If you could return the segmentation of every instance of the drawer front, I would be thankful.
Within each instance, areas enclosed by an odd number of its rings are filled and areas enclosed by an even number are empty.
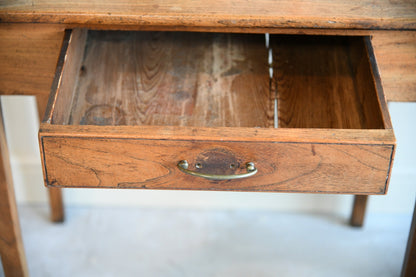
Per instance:
[[[131,188],[242,191],[298,192],[329,193],[385,194],[393,149],[392,145],[323,144],[317,143],[230,142],[136,139],[52,137],[41,137],[47,185],[59,187]],[[253,162],[258,170],[257,175],[237,180],[209,180],[195,176],[190,176],[178,169],[177,165],[180,160],[188,160],[190,170],[210,174],[243,174],[246,162]],[[200,168],[196,168],[197,163]]]

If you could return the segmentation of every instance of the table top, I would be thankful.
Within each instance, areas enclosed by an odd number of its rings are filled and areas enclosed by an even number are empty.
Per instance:
[[[348,1],[342,0],[215,0],[204,1],[184,0],[124,0],[120,1],[106,0],[76,0],[71,2],[56,0],[0,0],[0,22],[37,22],[48,23],[118,25],[135,25],[191,27],[222,28],[320,28],[343,29],[391,29],[416,30],[416,0],[352,0]]]
[[[374,48],[383,84],[388,100],[395,101],[416,101],[416,79],[413,73],[416,66],[416,0],[410,0],[285,0],[214,0],[204,1],[182,0],[122,0],[118,1],[102,0],[76,0],[72,1],[48,0],[0,0],[0,23],[32,23],[30,24],[1,24],[0,33],[0,44],[14,53],[17,49],[26,55],[14,55],[13,59],[1,58],[9,56],[7,51],[0,52],[0,58],[8,66],[0,67],[0,83],[2,83],[1,94],[30,94],[43,95],[48,93],[53,75],[64,28],[85,27],[93,29],[176,30],[234,32],[262,32],[325,34],[371,35]],[[35,24],[37,23],[60,23],[58,24]],[[402,30],[393,32],[389,30]]]

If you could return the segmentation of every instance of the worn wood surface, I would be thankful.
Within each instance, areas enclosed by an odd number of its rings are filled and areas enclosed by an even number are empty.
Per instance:
[[[416,29],[416,3],[411,0],[397,1],[381,0],[377,1],[365,0],[354,0],[348,1],[338,0],[302,1],[284,0],[232,1],[222,0],[202,1],[180,0],[144,0],[140,1],[126,0],[121,2],[106,0],[78,0],[69,2],[54,0],[22,0],[18,1],[4,0],[0,9],[0,22],[43,22],[111,25],[143,25],[166,26],[203,26],[225,28],[238,26],[248,28],[258,27],[325,28],[400,29]]]
[[[55,75],[51,90],[50,99],[44,116],[50,118],[50,114],[56,110],[54,114],[54,120],[60,122],[63,124],[68,123],[70,113],[77,84],[77,82],[80,77],[81,72],[80,71],[85,48],[85,43],[87,36],[87,30],[79,30],[72,32],[71,30],[67,30],[64,37],[61,50],[58,61]]]
[[[354,197],[353,208],[350,219],[350,225],[356,227],[361,227],[363,226],[366,208],[368,197],[367,195],[357,195]]]
[[[36,24],[0,24],[0,95],[35,95],[40,119],[42,119],[49,98],[49,94],[63,37],[64,26],[45,24],[40,25]],[[58,189],[53,189],[49,191],[51,210],[51,219],[54,221],[62,221],[63,217],[63,210],[62,197]]]
[[[279,143],[203,141],[147,140],[94,138],[56,137],[42,136],[41,140],[43,147],[43,156],[46,169],[47,184],[51,186],[121,188],[176,189],[205,190],[267,191],[288,192],[336,193],[384,194],[386,186],[386,180],[389,170],[393,145],[354,145],[295,143]],[[200,160],[204,161],[202,170],[213,168],[222,169],[226,173],[232,163],[237,164],[236,171],[243,171],[244,164],[251,161],[255,163],[259,171],[254,177],[231,181],[209,181],[184,174],[176,166],[180,160],[187,160],[193,165]],[[220,151],[226,158],[218,158]]]
[[[273,127],[274,100],[269,85],[269,75],[264,35],[151,32],[90,32],[86,45],[78,45],[77,49],[87,48],[81,66],[74,65],[77,71],[67,75],[70,66],[64,67],[62,82],[57,100],[56,111],[52,120],[53,124],[90,125],[129,125],[233,127]],[[67,123],[65,114],[71,101],[65,99],[74,92],[69,122]],[[66,83],[71,85],[75,83],[75,89],[66,87],[64,78],[69,78]],[[68,53],[66,60],[78,60],[79,56],[75,59]]]
[[[50,219],[51,221],[59,223],[64,221],[65,219],[65,213],[63,199],[62,190],[63,189],[59,188],[48,187],[49,204],[50,208]]]
[[[64,28],[72,28],[71,24],[8,24],[2,23],[0,27],[0,94],[27,94],[31,95],[49,93],[54,75],[62,40],[64,36]],[[303,33],[321,35],[371,35],[375,54],[387,100],[392,101],[416,101],[416,55],[416,31],[403,32],[399,31],[353,30],[321,29],[279,29],[269,30],[265,29],[257,31],[265,32],[290,33],[298,34]],[[255,31],[255,29],[239,29],[234,31],[240,32]],[[118,25],[118,29],[127,27]],[[155,27],[160,29],[165,27]]]
[[[322,1],[307,4],[308,9],[299,9],[300,5],[294,2],[282,2],[274,9],[269,9],[274,5],[268,5],[268,10],[260,12],[261,16],[256,15],[257,8],[262,6],[253,2],[242,8],[255,17],[246,16],[237,18],[233,13],[242,14],[240,8],[227,1],[225,7],[219,0],[218,4],[231,12],[225,16],[216,10],[222,9],[212,3],[200,3],[211,6],[204,8],[198,7],[197,13],[211,12],[212,16],[203,18],[198,15],[188,15],[182,11],[174,11],[177,6],[165,1],[161,5],[150,7],[147,1],[138,3],[162,14],[146,13],[138,17],[139,12],[128,2],[106,4],[102,5],[95,2],[87,1],[70,6],[64,2],[52,1],[5,1],[1,2],[0,13],[0,21],[39,22],[54,22],[67,23],[58,25],[36,24],[31,29],[25,24],[0,24],[0,94],[7,94],[33,94],[38,91],[43,92],[43,88],[49,88],[55,67],[54,62],[39,66],[51,57],[57,59],[59,47],[44,51],[48,46],[34,47],[28,52],[18,50],[27,48],[24,44],[37,46],[47,40],[49,44],[54,40],[56,45],[60,45],[59,41],[47,36],[38,42],[30,36],[41,34],[47,28],[58,28],[62,29],[54,38],[63,37],[63,27],[86,26],[103,29],[110,28],[116,29],[141,28],[182,30],[186,28],[190,30],[211,31],[219,30],[239,32],[262,32],[328,34],[343,33],[344,31],[336,28],[359,28],[368,29],[373,36],[373,42],[387,99],[394,101],[416,101],[415,88],[416,81],[415,72],[416,61],[414,56],[416,44],[414,32],[392,32],[370,30],[381,28],[414,29],[415,1],[388,2],[384,1],[373,2],[359,1],[346,2]],[[344,136],[330,130],[320,130],[329,141],[341,140]],[[378,134],[375,140],[394,139],[391,133],[387,133],[382,130],[374,130]],[[5,45],[12,42],[16,44],[7,49],[16,49],[16,55],[4,55]],[[349,135],[348,139],[356,142],[366,135],[361,131]],[[289,138],[297,135],[311,137],[308,133],[288,130]],[[5,27],[13,29],[13,39],[9,41],[10,35],[5,37],[3,31]],[[118,6],[118,11],[129,10],[132,14],[120,16],[113,7]],[[360,34],[363,30],[345,30],[346,35]],[[7,58],[18,62],[16,66],[11,63],[7,66],[3,66]],[[192,137],[186,130],[177,136]],[[296,27],[299,26],[312,28],[289,29],[285,27]],[[236,139],[236,134],[228,134],[230,138]],[[332,29],[313,29],[318,26]],[[317,139],[318,134],[313,134],[311,139]],[[132,134],[126,131],[122,135],[129,136]],[[220,17],[226,17],[226,21],[220,21]],[[21,53],[28,53],[23,59]],[[168,135],[171,130],[164,129]],[[198,133],[207,134],[199,129]],[[279,11],[284,16],[278,17]],[[358,134],[359,139],[352,136]],[[266,17],[271,13],[273,17]]]
[[[354,37],[290,36],[280,36],[276,35],[271,37],[271,46],[273,50],[274,68],[274,78],[277,88],[279,127],[284,128],[330,128],[353,129],[379,129],[385,126],[378,101],[378,97],[372,76],[370,65],[363,39]]]
[[[214,128],[198,127],[190,128],[186,127],[164,126],[105,126],[81,125],[77,126],[65,125],[53,125],[43,122],[40,127],[40,135],[45,136],[63,136],[96,137],[132,139],[161,139],[184,140],[191,140],[200,139],[209,141],[216,140],[220,137],[228,141],[246,141],[259,142],[263,141],[272,142],[298,142],[331,143],[366,144],[395,144],[394,132],[390,129],[367,130],[329,129],[315,129],[311,130],[299,128],[281,128],[277,129],[271,128]]]
[[[408,242],[406,251],[402,270],[401,275],[403,277],[412,277],[416,275],[416,206],[415,204],[415,208],[412,221],[408,239]]]
[[[50,207],[50,217],[53,222],[60,222],[64,221],[64,207],[61,189],[59,188],[48,188],[49,201]],[[39,118],[41,121],[45,113],[46,107],[49,97],[47,94],[36,95],[37,108],[39,116]]]
[[[412,101],[416,102],[416,31],[408,32],[394,32],[394,33],[378,31],[373,33],[372,42],[383,85],[386,96],[389,101],[394,101],[407,102]]]
[[[17,95],[36,95],[49,94],[54,74],[63,36],[64,26],[57,25],[37,24],[0,24],[0,94]]]
[[[5,275],[15,277],[24,276],[28,276],[28,271],[24,252],[22,239],[16,204],[14,192],[12,175],[10,165],[6,138],[4,130],[3,119],[0,100],[0,152],[1,156],[0,163],[0,254]]]

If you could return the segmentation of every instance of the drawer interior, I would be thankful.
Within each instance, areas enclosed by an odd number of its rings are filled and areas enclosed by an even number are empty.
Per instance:
[[[245,34],[196,33],[187,32],[97,31],[75,30],[69,43],[63,76],[57,89],[56,104],[49,123],[64,125],[132,125],[216,127],[298,128],[369,129],[385,129],[385,120],[381,111],[377,85],[366,43],[367,37],[320,36]]]
[[[286,128],[326,128],[349,129],[381,129],[385,127],[376,88],[376,80],[372,71],[371,60],[368,51],[365,37],[311,36],[274,36],[271,40],[271,45],[273,52],[273,80],[277,87],[277,98],[279,127]]]

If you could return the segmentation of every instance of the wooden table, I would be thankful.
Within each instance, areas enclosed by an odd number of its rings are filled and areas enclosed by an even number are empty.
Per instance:
[[[78,0],[69,4],[51,0],[41,1],[2,1],[0,8],[0,94],[5,95],[36,95],[39,113],[42,117],[46,106],[65,29],[79,27],[94,29],[133,30],[152,30],[253,33],[325,35],[371,36],[385,94],[388,101],[416,101],[416,3],[412,1],[377,1],[315,1],[217,1],[197,2],[193,1],[124,1],[118,4],[111,1],[94,1]],[[4,129],[1,124],[0,129],[0,140],[2,163],[0,167],[0,248],[3,266],[7,276],[27,276],[27,271],[20,234]],[[414,215],[402,276],[412,276],[416,275],[415,250],[415,217]],[[362,226],[367,195],[356,195],[351,220],[351,225]],[[62,200],[59,188],[50,188],[50,194],[53,221],[63,220]]]

